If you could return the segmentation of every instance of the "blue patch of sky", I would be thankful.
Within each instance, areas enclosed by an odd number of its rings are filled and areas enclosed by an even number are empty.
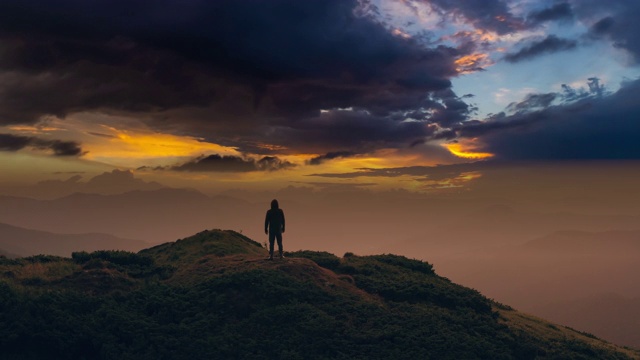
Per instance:
[[[510,103],[520,101],[528,94],[535,93],[562,92],[561,85],[566,84],[574,88],[582,87],[586,89],[588,78],[597,77],[608,91],[617,91],[624,80],[640,78],[640,67],[629,66],[628,55],[624,50],[618,49],[606,41],[589,39],[585,36],[587,29],[581,24],[577,23],[573,25],[552,24],[543,29],[542,37],[552,34],[562,38],[578,40],[578,44],[576,48],[555,53],[545,54],[515,63],[509,63],[501,59],[505,54],[493,53],[492,57],[498,62],[484,71],[462,75],[452,80],[454,90],[459,94],[474,94],[473,102],[478,106],[477,118],[481,119],[491,113],[499,113]],[[517,45],[505,51],[510,52],[516,51],[520,48]]]
[[[554,21],[543,24],[536,28],[503,37],[487,46],[477,48],[477,52],[487,53],[495,63],[484,70],[464,74],[452,79],[453,89],[458,95],[473,94],[474,98],[466,100],[478,106],[476,118],[481,119],[489,114],[503,111],[508,104],[523,100],[528,94],[535,93],[562,92],[561,84],[566,84],[574,88],[587,88],[588,78],[595,77],[599,78],[609,91],[616,91],[624,80],[640,78],[640,67],[630,67],[625,51],[613,47],[608,41],[590,39],[586,36],[588,32],[588,26],[577,21]],[[441,17],[421,1],[375,0],[372,2],[379,7],[381,17],[390,28],[399,30],[415,37],[423,34],[426,46],[438,43],[456,47],[456,40],[449,37],[457,32],[474,30],[469,24]],[[577,40],[578,44],[576,48],[555,53],[548,53],[515,63],[509,63],[501,59],[505,54],[517,51],[533,40],[540,40],[551,34],[563,39]],[[509,3],[513,15],[524,17],[534,10],[538,11],[556,4],[556,0],[516,0]]]

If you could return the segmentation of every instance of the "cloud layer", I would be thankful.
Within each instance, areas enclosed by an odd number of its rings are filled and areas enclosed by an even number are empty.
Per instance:
[[[164,130],[201,136],[209,133],[208,140],[258,151],[252,144],[269,144],[325,152],[334,150],[324,143],[346,128],[353,129],[354,139],[344,139],[353,147],[394,146],[429,134],[425,129],[409,134],[405,129],[419,126],[402,124],[409,112],[417,116],[411,120],[426,125],[425,112],[443,105],[436,92],[450,89],[450,78],[456,74],[455,61],[457,49],[443,46],[426,47],[415,41],[393,35],[384,25],[365,14],[357,14],[359,2],[338,0],[304,2],[288,0],[264,1],[198,1],[118,2],[93,0],[91,7],[72,0],[53,2],[41,0],[19,1],[8,0],[0,4],[0,42],[7,55],[0,62],[1,92],[6,95],[0,99],[0,121],[5,124],[32,123],[46,115],[62,117],[78,111],[104,111],[139,114],[154,127]],[[309,147],[297,139],[316,139]],[[372,139],[356,135],[362,132],[373,135]],[[387,139],[382,133],[394,133]]]
[[[633,2],[614,0],[606,5],[596,0],[545,2],[518,10],[518,1],[496,0],[473,2],[458,0],[423,0],[403,3],[418,13],[417,5],[427,6],[443,21],[436,26],[461,26],[470,31],[458,31],[446,41],[429,32],[416,36],[401,33],[371,2],[354,0],[301,1],[291,0],[255,1],[220,0],[216,1],[145,1],[7,0],[0,3],[0,125],[33,124],[50,116],[61,117],[80,112],[96,112],[134,117],[158,131],[192,136],[260,156],[255,160],[212,155],[176,166],[174,170],[209,169],[216,171],[248,171],[288,167],[275,156],[304,153],[326,154],[309,161],[311,165],[332,159],[332,154],[362,154],[390,148],[407,148],[421,143],[479,135],[487,150],[508,158],[551,157],[569,153],[565,148],[579,149],[592,136],[608,146],[596,146],[602,157],[637,156],[635,151],[609,150],[632,146],[590,131],[600,129],[601,107],[613,106],[621,94],[599,94],[597,99],[569,89],[562,93],[534,94],[487,119],[474,119],[477,107],[453,91],[451,80],[465,71],[479,71],[479,66],[461,66],[460,59],[482,59],[491,37],[513,35],[526,38],[516,50],[508,48],[504,60],[515,64],[553,53],[575,49],[589,41],[608,41],[630,53],[637,64],[640,54],[638,15],[640,6]],[[58,155],[81,155],[78,143],[4,137],[2,148],[48,148]],[[591,29],[582,38],[544,33],[550,22],[581,22]],[[614,123],[622,129],[634,128],[635,108],[624,103]],[[539,135],[554,146],[534,144],[506,155],[506,149],[535,140]],[[563,141],[561,129],[580,135],[572,142]],[[609,126],[605,134],[626,137]],[[545,34],[531,38],[533,29]],[[517,137],[526,132],[528,141]]]
[[[640,132],[640,104],[637,100],[637,95],[640,90],[640,80],[627,82],[615,93],[607,95],[597,79],[591,79],[589,95],[575,96],[576,90],[567,92],[580,100],[551,104],[554,99],[561,98],[563,94],[543,94],[532,96],[521,103],[514,104],[510,107],[518,111],[510,114],[501,113],[484,122],[469,122],[458,129],[458,134],[463,137],[473,138],[480,137],[486,145],[479,150],[491,152],[501,159],[640,159],[640,143],[637,136]]]
[[[274,156],[265,156],[259,159],[245,158],[236,156],[212,154],[214,155],[202,156],[193,160],[180,165],[173,166],[169,170],[196,172],[240,172],[263,171],[269,171],[280,170],[294,167],[295,165],[285,160],[280,159]]]
[[[635,1],[613,0],[605,2],[594,0],[575,1],[576,11],[579,17],[592,25],[591,29],[593,37],[607,39],[611,41],[614,45],[627,51],[632,55],[633,60],[636,64],[640,63],[640,37],[636,34],[640,34],[640,24],[637,19],[640,17],[640,3]]]
[[[516,52],[505,55],[504,59],[510,63],[514,63],[534,58],[546,54],[575,49],[578,44],[576,40],[564,39],[558,37],[554,35],[550,35],[541,40],[535,40],[525,46]]]

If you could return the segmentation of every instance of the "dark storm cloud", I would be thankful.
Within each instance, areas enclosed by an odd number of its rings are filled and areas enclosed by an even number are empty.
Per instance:
[[[615,23],[615,20],[611,17],[609,16],[601,19],[591,26],[590,30],[592,34],[599,35],[605,35],[609,33],[612,29]]]
[[[546,38],[538,41],[534,41],[527,45],[519,51],[505,55],[504,59],[510,63],[514,63],[534,58],[546,54],[554,53],[573,49],[577,47],[577,41],[575,40],[559,38],[554,35],[548,35]]]
[[[141,44],[121,46],[118,39],[113,40],[64,38],[57,34],[23,35],[10,33],[0,30],[0,50],[4,56],[0,56],[0,91],[3,95],[0,99],[0,123],[35,123],[41,116],[52,115],[62,118],[71,113],[89,110],[104,111],[148,112],[183,106],[204,106],[210,103],[216,84],[213,78],[179,56]],[[0,21],[0,29],[4,23]]]
[[[436,123],[442,127],[447,128],[455,124],[465,120],[478,109],[474,106],[467,104],[462,98],[457,96],[451,89],[447,89],[435,93],[436,104],[432,106],[433,114],[430,118],[432,122]]]
[[[36,141],[37,146],[41,146],[45,149],[49,149],[53,150],[54,154],[58,156],[76,156],[82,154],[82,150],[79,143],[72,141],[50,140],[41,140]]]
[[[574,3],[576,14],[588,24],[592,24],[591,31],[592,36],[608,39],[617,47],[625,49],[633,56],[633,60],[637,65],[640,61],[640,23],[638,20],[640,17],[640,2],[636,1],[620,0],[601,1],[597,0],[581,0]]]
[[[77,156],[83,153],[79,143],[71,141],[67,141],[44,139],[35,137],[31,137],[9,134],[0,134],[0,151],[18,151],[27,148],[32,148],[42,150],[47,150],[52,151],[55,156]]]
[[[527,22],[532,25],[535,25],[550,21],[563,20],[571,20],[574,16],[571,4],[564,2],[562,3],[558,3],[548,8],[531,12],[527,17]]]
[[[443,46],[426,48],[417,41],[395,36],[380,22],[354,11],[361,2],[353,0],[298,1],[294,0],[252,1],[221,0],[215,1],[140,0],[124,1],[93,0],[85,1],[6,0],[0,3],[0,90],[4,95],[0,100],[0,123],[32,123],[47,115],[62,117],[75,112],[88,111],[132,113],[158,129],[197,136],[242,148],[251,144],[276,142],[268,134],[283,130],[309,139],[317,129],[305,127],[322,111],[350,107],[370,115],[352,134],[373,129],[395,133],[399,114],[414,113],[426,114],[438,103],[429,97],[431,93],[451,89],[450,77],[457,75],[454,59],[461,54],[458,49]],[[370,141],[355,135],[355,146],[390,146],[380,142],[380,137]],[[482,5],[493,14],[504,13],[504,4],[498,0]],[[296,139],[278,138],[277,145],[293,148],[297,143]],[[394,144],[412,142],[416,137],[407,133],[404,138],[393,137]],[[479,9],[464,11],[465,16],[480,16]],[[485,19],[487,23],[502,26],[500,21]],[[424,116],[418,120],[427,124],[431,121]],[[380,120],[383,125],[369,125]],[[348,126],[357,126],[352,120]]]
[[[230,156],[214,154],[213,155],[203,156],[186,163],[168,168],[170,170],[196,172],[240,172],[263,171],[274,171],[294,167],[295,165],[289,162],[273,156],[266,156],[259,159],[244,158],[236,156]]]
[[[340,158],[352,157],[356,155],[355,153],[347,151],[336,151],[334,152],[329,152],[323,155],[320,155],[313,158],[308,161],[309,166],[310,165],[318,165],[328,160],[330,160]]]
[[[494,31],[500,34],[512,33],[521,30],[525,27],[523,19],[515,16],[511,13],[508,7],[507,1],[501,0],[470,1],[464,0],[421,0],[435,6],[445,13],[461,17],[465,19],[476,27],[487,30]]]
[[[361,152],[369,152],[381,147],[393,147],[398,148],[405,147],[418,139],[423,139],[432,135],[437,128],[422,119],[409,119],[405,113],[396,113],[385,116],[376,116],[363,109],[355,110],[335,110],[324,112],[315,117],[302,120],[290,127],[278,127],[271,129],[269,136],[271,140],[305,152],[320,153],[327,149],[350,149],[344,151]]]
[[[590,81],[590,97],[581,96],[577,101],[517,112],[511,115],[501,113],[483,122],[479,121],[469,122],[457,128],[458,136],[472,138],[479,137],[486,146],[478,150],[494,153],[498,159],[524,159],[537,160],[560,159],[640,159],[640,142],[637,137],[640,132],[640,104],[637,100],[640,89],[640,79],[625,83],[616,93],[603,95],[602,85],[594,79]]]
[[[28,146],[32,142],[34,138],[31,137],[19,136],[8,134],[0,134],[0,150],[9,151],[17,151],[22,149]]]

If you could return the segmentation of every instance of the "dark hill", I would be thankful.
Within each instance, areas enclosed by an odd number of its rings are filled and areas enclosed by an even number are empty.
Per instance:
[[[437,275],[430,264],[393,255],[359,256],[348,254],[341,258],[328,253],[306,251],[293,253],[285,260],[265,261],[266,251],[257,243],[235,232],[215,230],[139,252],[108,251],[74,253],[71,259],[47,256],[0,260],[0,358],[47,359],[192,359],[197,358],[286,359],[640,359],[638,352],[609,344],[594,337],[526,315],[494,302],[474,290],[457,285]]]
[[[212,231],[206,230],[188,238],[178,240],[175,242],[166,243],[147,249],[140,251],[140,254],[153,257],[158,263],[175,265],[192,263],[206,255],[214,255],[219,257],[228,255],[239,254],[264,255],[264,250],[260,244],[234,231],[228,230],[216,230]]]

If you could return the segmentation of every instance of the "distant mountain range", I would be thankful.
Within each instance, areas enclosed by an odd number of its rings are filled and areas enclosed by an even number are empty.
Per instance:
[[[563,302],[540,305],[532,310],[535,314],[559,323],[590,332],[597,336],[609,339],[613,339],[620,344],[625,344],[640,349],[640,337],[637,332],[640,327],[640,298],[629,298],[609,293]]]
[[[240,229],[247,224],[247,215],[259,229],[263,215],[262,209],[256,215],[246,208],[244,201],[223,196],[210,197],[192,189],[181,189],[163,188],[158,190],[146,191],[137,190],[119,194],[106,195],[78,193],[51,200],[40,200],[18,197],[0,196],[0,222],[22,227],[58,233],[106,233],[125,238],[139,239],[152,243],[171,241],[204,228],[226,225],[231,228]]]
[[[26,197],[44,199],[54,199],[70,195],[77,192],[85,193],[108,194],[116,194],[138,190],[144,190],[149,191],[156,190],[166,187],[158,182],[147,182],[141,179],[135,178],[133,172],[126,170],[118,170],[116,169],[110,172],[105,172],[99,175],[93,177],[84,182],[82,175],[76,174],[65,180],[56,180],[54,179],[41,181],[35,184],[26,184],[22,186],[14,186],[8,189],[4,189],[8,194]]]
[[[592,254],[596,255],[604,253],[640,254],[640,230],[630,231],[614,231],[592,232],[570,230],[572,231],[558,231],[543,237],[538,238],[528,242],[523,246],[527,250],[531,250],[549,252],[557,252],[577,254]]]
[[[11,253],[0,249],[0,256],[9,257],[7,258],[12,258],[19,257],[18,255],[14,254]]]
[[[136,251],[149,246],[149,243],[137,240],[125,239],[106,234],[98,233],[74,234],[59,234],[48,232],[32,230],[0,223],[0,253],[7,257],[28,256],[41,254],[63,256],[70,256],[73,251],[119,250]]]
[[[475,290],[458,285],[436,274],[431,264],[395,255],[358,256],[348,253],[342,258],[325,252],[301,251],[291,253],[283,260],[267,261],[265,249],[258,243],[234,231],[211,230],[134,253],[107,251],[77,253],[71,258],[43,256],[26,259],[0,259],[0,304],[3,310],[0,314],[0,357],[61,359],[74,358],[116,359],[135,358],[206,359],[210,358],[267,359],[515,359],[519,360],[548,359],[639,359],[638,351],[616,346],[590,335],[536,318],[490,300]]]
[[[548,235],[536,238],[521,245],[465,252],[454,256],[434,258],[434,263],[442,274],[459,283],[478,289],[490,297],[510,304],[521,310],[551,319],[556,322],[586,330],[616,343],[631,346],[640,346],[640,303],[611,298],[601,298],[600,294],[611,293],[618,294],[623,299],[636,299],[640,297],[637,275],[640,271],[640,230],[591,232],[570,230],[554,232]],[[618,324],[614,319],[622,320]]]
[[[258,239],[262,233],[261,224],[272,197],[278,198],[293,226],[286,231],[295,238],[298,248],[318,248],[339,254],[354,248],[370,253],[383,252],[422,254],[431,256],[435,252],[453,252],[490,245],[514,244],[566,228],[588,231],[607,229],[636,230],[640,217],[629,215],[614,215],[602,216],[565,213],[547,213],[519,210],[503,205],[485,206],[485,200],[408,199],[402,203],[402,211],[388,211],[389,201],[398,201],[386,195],[374,196],[362,194],[352,198],[339,194],[318,195],[309,190],[289,188],[277,194],[254,196],[245,193],[245,201],[238,192],[230,196],[209,196],[192,189],[161,188],[153,190],[138,190],[115,194],[76,193],[55,199],[45,200],[11,196],[0,196],[0,222],[27,228],[58,233],[81,233],[96,232],[112,234],[119,237],[138,239],[154,243],[171,241],[204,228],[226,228],[241,231]],[[319,227],[337,229],[329,239]],[[389,230],[400,237],[391,243],[387,235]]]

